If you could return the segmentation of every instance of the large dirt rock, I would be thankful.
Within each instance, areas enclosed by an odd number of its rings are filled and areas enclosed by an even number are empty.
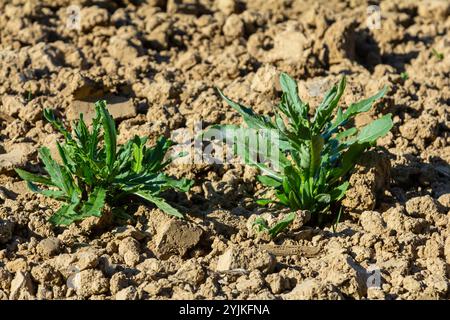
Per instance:
[[[155,239],[155,247],[157,256],[162,259],[170,257],[172,255],[177,254],[183,256],[200,242],[201,237],[203,234],[203,230],[199,227],[181,220],[172,220],[162,225],[158,230]]]

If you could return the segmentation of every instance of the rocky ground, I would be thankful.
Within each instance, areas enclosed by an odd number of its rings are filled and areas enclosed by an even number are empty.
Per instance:
[[[412,1],[378,1],[206,0],[37,1],[13,0],[0,3],[0,299],[445,299],[450,297],[450,139],[449,135],[450,3],[446,0]],[[343,204],[347,211],[339,224],[320,229],[303,225],[304,212],[286,234],[271,240],[251,229],[251,222],[261,214],[272,220],[281,218],[286,211],[258,208],[252,199],[265,191],[255,178],[256,170],[240,165],[172,165],[169,173],[195,179],[195,185],[188,194],[166,193],[166,198],[189,216],[187,221],[175,220],[147,204],[132,202],[127,209],[135,219],[98,231],[92,218],[66,228],[55,228],[47,220],[58,204],[29,191],[11,169],[18,167],[41,172],[36,150],[43,144],[52,148],[60,137],[42,118],[42,108],[55,108],[67,120],[75,119],[80,111],[91,112],[91,102],[106,97],[119,128],[121,143],[135,134],[150,136],[152,141],[177,129],[190,128],[200,119],[204,125],[241,122],[241,118],[219,99],[215,87],[221,88],[229,96],[255,108],[258,112],[270,114],[279,96],[278,74],[283,70],[298,80],[300,96],[314,105],[343,72],[347,75],[348,88],[343,98],[347,104],[372,94],[387,84],[389,92],[369,113],[355,119],[358,127],[383,113],[392,113],[395,125],[391,133],[363,158],[351,178],[352,185]],[[368,5],[378,4],[381,14],[380,26],[367,22]],[[79,20],[73,20],[73,4],[79,5]]]

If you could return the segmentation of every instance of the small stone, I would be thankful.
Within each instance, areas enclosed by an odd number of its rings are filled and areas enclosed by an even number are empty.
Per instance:
[[[188,51],[181,54],[180,55],[177,60],[176,63],[177,68],[181,69],[182,71],[186,71],[190,69],[196,65],[200,60],[200,57],[193,51]]]
[[[305,60],[304,56],[305,50],[308,44],[308,40],[303,32],[296,30],[285,30],[275,35],[274,40],[273,49],[269,51],[268,56],[268,61],[275,61],[282,60],[288,63],[301,63]]]
[[[446,0],[427,0],[418,2],[418,12],[419,16],[435,20],[445,20],[450,13],[450,2]]]
[[[95,268],[98,265],[99,261],[100,253],[95,250],[89,250],[85,251],[77,252],[75,256],[76,260],[76,266],[80,271],[82,270]]]
[[[107,109],[114,119],[119,120],[131,118],[135,117],[137,113],[136,108],[132,100],[124,97],[110,95],[103,98],[107,101]],[[80,113],[83,113],[83,117],[85,121],[88,125],[92,123],[92,120],[95,116],[95,111],[94,102],[90,101],[74,100],[70,105],[67,112],[67,118],[69,121],[73,121],[79,118]]]
[[[265,279],[265,280],[268,284],[273,294],[278,294],[282,293],[285,289],[289,288],[289,279],[287,279],[283,277],[279,274],[277,273],[273,273],[275,274],[269,274]]]
[[[29,158],[33,153],[35,149],[31,143],[15,143],[6,153],[0,154],[0,174],[13,171],[16,168],[24,167],[26,164]],[[0,236],[1,238],[1,231]]]
[[[123,36],[112,36],[109,41],[109,45],[107,49],[110,56],[117,60],[122,64],[130,63],[134,60],[139,56],[139,50],[131,44],[127,38]]]
[[[76,260],[76,256],[72,254],[60,254],[50,259],[46,260],[47,265],[48,264],[56,270],[57,270],[62,273],[62,274],[65,278],[69,277],[72,272],[77,272],[80,270],[74,266],[73,265],[74,261]]]
[[[130,285],[130,281],[127,277],[123,272],[118,272],[113,275],[110,279],[109,286],[110,284],[110,290],[112,294],[115,294]]]
[[[236,280],[236,289],[240,292],[248,294],[250,293],[257,292],[263,288],[265,283],[264,279],[259,271],[255,270],[254,270],[247,276],[242,276]]]
[[[421,283],[415,279],[414,280],[413,276],[406,276],[402,281],[403,287],[407,290],[411,292],[415,292],[417,293],[421,291],[422,287]]]
[[[85,298],[93,295],[97,295],[108,292],[109,286],[109,282],[103,275],[101,271],[92,269],[87,269],[89,270],[84,270],[78,273],[76,273],[67,280],[67,286],[75,290],[78,296]]]
[[[113,235],[116,239],[120,240],[124,239],[128,237],[131,237],[139,241],[144,239],[147,235],[143,232],[138,230],[134,227],[129,225],[124,225],[126,226],[121,226],[117,227],[111,231]]]
[[[84,32],[88,32],[92,30],[96,26],[104,25],[108,23],[109,19],[109,14],[107,10],[95,5],[90,6],[83,6],[79,15],[84,18],[80,19],[81,29]]]
[[[23,258],[19,258],[14,260],[6,262],[6,268],[11,272],[15,273],[20,271],[24,272],[27,271],[28,267],[28,265],[27,261]]]
[[[441,207],[439,202],[438,202],[428,195],[409,199],[405,204],[405,208],[408,214],[414,217],[418,217],[425,218],[431,214],[439,214],[439,213],[443,214],[444,212]]]
[[[115,296],[115,300],[138,300],[138,293],[135,287],[131,286],[130,286],[126,288],[121,290],[122,291],[117,292]]]
[[[330,300],[340,300],[344,299],[342,295],[337,291],[335,287],[329,284],[322,283],[314,279],[306,279],[306,280],[299,282],[293,290],[286,294],[282,294],[282,298],[286,300],[315,300],[319,299],[321,300],[325,299]]]
[[[47,258],[56,255],[60,252],[61,246],[61,242],[62,241],[57,238],[52,237],[41,240],[40,242],[37,246],[37,252],[42,256]]]
[[[367,298],[372,300],[382,300],[386,299],[386,295],[385,295],[384,291],[378,288],[369,287],[367,291]]]
[[[276,260],[274,256],[265,251],[258,250],[257,248],[249,248],[244,249],[233,246],[228,249],[219,257],[216,268],[216,271],[221,272],[225,272],[234,270],[238,269],[251,271],[252,270],[259,270],[264,273],[270,273],[274,268],[276,264]]]
[[[194,261],[188,261],[182,265],[175,275],[175,277],[179,279],[180,280],[188,282],[194,285],[198,285],[202,283],[205,279],[206,275],[204,268],[198,263]]]
[[[444,209],[441,204],[430,196],[426,195],[427,196],[415,197],[410,199],[406,202],[405,207],[406,211],[410,216],[424,218],[429,222],[441,227],[446,227],[448,219]]]
[[[303,300],[310,299],[314,298],[318,291],[320,291],[320,284],[314,279],[307,279],[303,281],[297,284],[297,285],[292,291],[287,294],[283,295],[283,299],[290,300],[294,300],[301,299]]]
[[[130,237],[124,239],[120,242],[118,250],[119,254],[120,255],[124,258],[125,264],[128,266],[134,267],[138,262],[139,264],[140,256],[140,247],[139,242],[134,239]]]
[[[259,68],[256,73],[253,79],[251,86],[251,90],[260,92],[264,93],[268,93],[273,92],[275,87],[278,80],[276,68],[270,64],[266,64]]]
[[[355,50],[356,44],[355,25],[355,21],[351,19],[340,19],[331,25],[327,30],[324,36],[324,43],[328,50],[328,59],[330,64],[338,63],[343,61],[347,59],[351,61],[355,59],[356,55]]]
[[[216,0],[216,4],[217,8],[227,16],[228,16],[236,12],[237,6],[236,0]]]
[[[226,37],[232,39],[236,39],[243,36],[244,34],[244,24],[242,20],[238,15],[234,14],[231,14],[227,19],[223,27],[223,32]]]
[[[164,279],[160,279],[157,281],[152,281],[143,285],[142,287],[144,291],[148,293],[151,296],[155,296],[163,294],[168,291],[170,291],[173,285],[168,279],[162,278]]]
[[[168,35],[170,31],[170,24],[167,22],[165,22],[160,24],[148,33],[147,39],[149,42],[152,48],[159,49],[159,50],[167,48],[169,45],[169,37]]]
[[[105,275],[106,275],[110,277],[116,273],[120,267],[121,266],[113,262],[113,260],[110,255],[104,254],[99,259],[99,269],[103,271]]]
[[[380,234],[384,232],[386,229],[386,225],[383,220],[380,213],[379,213],[375,211],[365,211],[361,214],[360,218],[360,222],[364,230],[368,232],[376,234]]]
[[[23,102],[18,96],[10,95],[3,95],[1,101],[1,106],[0,110],[8,115],[8,116],[15,117],[19,114],[20,110],[25,107]]]
[[[45,285],[49,285],[53,286],[62,284],[62,277],[61,273],[56,270],[51,266],[47,264],[42,264],[36,266],[32,268],[31,274],[34,280],[35,280],[41,284]]]
[[[446,194],[441,195],[437,200],[441,205],[449,209],[450,209],[450,193],[446,193]]]
[[[18,271],[15,276],[11,283],[10,293],[9,298],[11,300],[28,300],[33,298],[34,294],[34,289],[32,281],[28,273],[23,273],[25,272]]]

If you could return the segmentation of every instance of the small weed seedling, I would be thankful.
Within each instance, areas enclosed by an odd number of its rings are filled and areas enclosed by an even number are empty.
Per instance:
[[[183,217],[181,213],[159,196],[162,191],[172,188],[185,192],[190,188],[192,182],[185,179],[175,180],[160,171],[174,159],[163,160],[172,142],[163,137],[159,138],[155,146],[149,149],[145,146],[147,139],[136,136],[125,144],[117,146],[117,134],[114,121],[107,110],[105,101],[98,101],[95,105],[96,116],[93,120],[92,129],[89,130],[81,114],[79,120],[74,124],[72,133],[64,127],[63,123],[47,108],[44,112],[44,117],[59,131],[64,135],[65,144],[56,143],[62,164],[58,163],[51,157],[49,148],[44,147],[40,148],[39,155],[49,176],[36,175],[20,169],[15,170],[21,178],[27,181],[29,188],[33,191],[64,202],[49,220],[56,225],[67,225],[90,216],[102,217],[106,205],[114,209],[121,199],[128,195],[136,195],[153,203],[168,214],[178,217]],[[36,183],[50,187],[45,189],[39,188]]]
[[[403,79],[401,80],[407,81],[405,80],[409,79],[409,77],[408,73],[404,72],[401,72],[400,77]]]
[[[444,54],[439,52],[433,48],[432,47],[432,51],[433,55],[438,59],[436,60],[442,61],[444,58]]]
[[[210,128],[220,132],[220,140],[234,141],[234,153],[248,164],[256,166],[263,173],[258,178],[262,184],[275,189],[276,199],[260,199],[256,201],[262,205],[274,203],[289,207],[293,211],[276,225],[271,227],[262,218],[255,221],[260,230],[267,230],[273,237],[288,226],[294,219],[296,210],[309,210],[312,214],[312,223],[321,224],[331,211],[339,212],[335,205],[343,198],[349,185],[349,174],[362,154],[375,143],[377,139],[387,134],[393,125],[390,113],[359,129],[350,126],[350,121],[359,113],[368,111],[374,102],[385,94],[386,88],[371,97],[350,105],[346,110],[337,105],[345,89],[346,81],[344,76],[338,85],[329,90],[313,116],[309,115],[309,105],[299,99],[296,81],[283,73],[280,77],[280,82],[283,93],[278,108],[274,111],[275,115],[274,119],[264,115],[255,114],[251,109],[231,100],[219,91],[221,95],[229,105],[241,114],[247,127],[232,125],[217,125]],[[272,148],[271,152],[264,154],[265,161],[257,161],[251,155],[258,151],[261,146],[270,146],[264,150]],[[249,136],[257,130],[257,144],[246,142],[242,145],[242,136]]]

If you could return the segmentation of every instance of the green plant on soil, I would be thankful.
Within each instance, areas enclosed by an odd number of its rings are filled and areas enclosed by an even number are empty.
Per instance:
[[[261,218],[256,220],[259,230],[267,230],[273,237],[285,228],[294,220],[296,210],[309,210],[312,216],[311,223],[322,224],[326,218],[334,217],[339,211],[339,203],[343,198],[349,185],[349,176],[357,161],[365,151],[375,144],[377,139],[386,135],[393,125],[390,114],[385,115],[359,129],[350,125],[351,121],[357,114],[368,111],[376,100],[380,99],[386,93],[386,87],[371,97],[352,104],[346,108],[338,105],[346,84],[346,78],[342,78],[337,86],[333,86],[325,95],[323,100],[311,117],[309,105],[301,100],[298,95],[296,81],[283,72],[280,77],[280,82],[283,93],[279,105],[274,111],[274,117],[256,114],[249,108],[231,100],[218,90],[220,94],[229,105],[241,114],[247,127],[232,125],[215,125],[205,132],[213,129],[220,132],[218,139],[233,141],[233,152],[248,164],[256,166],[263,173],[257,177],[262,184],[275,190],[275,198],[256,200],[261,205],[272,203],[290,208],[293,211],[277,224],[271,227]],[[242,137],[249,137],[257,131],[257,144],[250,143],[250,139],[245,138],[242,144]],[[251,156],[259,153],[261,149],[266,150],[262,162]]]
[[[146,147],[147,138],[136,136],[125,144],[118,146],[117,141],[117,134],[114,121],[107,110],[105,101],[99,101],[94,104],[96,114],[92,122],[92,127],[89,131],[81,113],[79,120],[74,123],[72,133],[67,129],[60,120],[56,118],[51,110],[46,109],[43,116],[63,135],[65,140],[63,144],[57,143],[57,148],[61,159],[60,163],[53,159],[48,148],[44,147],[40,148],[39,155],[48,175],[37,175],[20,169],[16,169],[17,174],[23,179],[27,181],[29,188],[33,191],[64,202],[49,220],[56,225],[67,225],[90,216],[101,217],[106,207],[113,208],[112,212],[123,213],[119,208],[120,201],[127,196],[134,195],[149,201],[167,213],[177,217],[184,217],[179,211],[167,203],[160,195],[162,191],[173,188],[185,192],[190,188],[192,182],[185,179],[175,180],[161,171],[174,159],[165,160],[166,153],[173,143],[161,136],[152,148]],[[49,188],[42,189],[35,184],[47,186]]]
[[[437,60],[442,61],[444,58],[444,54],[439,52],[433,48],[432,49],[432,54],[435,56]]]

